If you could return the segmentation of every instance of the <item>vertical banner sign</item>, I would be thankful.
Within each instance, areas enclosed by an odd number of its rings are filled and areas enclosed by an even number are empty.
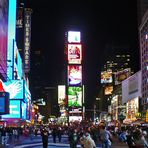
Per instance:
[[[25,20],[24,25],[25,23],[24,28],[24,67],[25,73],[28,73],[30,70],[30,49],[31,35],[31,19],[32,9],[26,8],[25,11],[25,17],[24,22]]]

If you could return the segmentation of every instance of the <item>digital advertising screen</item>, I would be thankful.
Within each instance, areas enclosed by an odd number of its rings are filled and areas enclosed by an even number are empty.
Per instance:
[[[80,121],[82,120],[82,116],[69,116],[69,122]]]
[[[71,64],[81,64],[82,58],[82,45],[80,44],[68,44],[68,63]]]
[[[80,43],[81,42],[80,33],[81,32],[75,31],[68,31],[68,42],[71,43]]]
[[[24,98],[23,95],[23,91],[24,85],[23,80],[10,80],[12,81],[8,81],[4,83],[5,87],[5,90],[10,93],[10,99],[23,99]]]
[[[0,92],[0,115],[7,114],[9,113],[9,96],[10,96],[8,92]]]
[[[69,65],[68,68],[68,85],[81,85],[82,83],[82,66],[74,65]]]
[[[13,63],[14,61],[14,51],[13,53],[14,49],[13,51],[14,47],[14,41],[16,37],[16,4],[17,4],[16,0],[9,0],[9,11],[8,26],[8,45],[7,60],[8,58],[7,63],[7,77],[9,77],[9,79],[13,79],[13,75],[14,67],[13,69],[14,63]]]
[[[20,100],[10,100],[10,104],[9,108],[10,110],[10,114],[6,115],[2,115],[2,118],[20,118],[21,117],[21,113],[20,115],[21,111]]]
[[[22,115],[22,119],[26,119],[27,112],[27,108],[26,105],[27,107],[26,102],[25,104],[22,100],[21,105]]]
[[[64,101],[66,97],[66,86],[64,85],[58,85],[58,104],[64,105],[66,103]]]
[[[101,82],[102,84],[111,83],[113,82],[112,73],[112,71],[102,71],[101,74]]]
[[[121,71],[116,72],[114,76],[115,76],[115,85],[121,84],[122,81],[128,78],[131,74],[131,70],[132,69],[128,68],[126,69],[125,69]]]
[[[9,0],[1,0],[0,3],[0,75],[2,75],[2,79],[5,80],[6,80],[7,74],[6,76],[7,72],[7,53],[8,37],[8,12],[9,4]]]
[[[73,107],[78,107],[82,106],[82,87],[78,87],[72,86],[73,87],[68,87],[68,106],[70,107],[75,106]]]
[[[105,86],[105,90],[104,91],[105,95],[111,95],[113,91],[113,86]]]

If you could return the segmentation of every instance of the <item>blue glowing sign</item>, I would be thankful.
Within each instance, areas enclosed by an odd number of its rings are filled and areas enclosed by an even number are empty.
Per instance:
[[[10,114],[6,115],[2,115],[2,118],[20,118],[21,116],[20,117],[21,113],[20,115],[21,109],[20,104],[20,100],[10,100],[10,107],[9,105],[10,110]]]
[[[13,64],[14,59],[13,54],[14,46],[13,46],[15,38],[16,30],[16,0],[10,0],[9,3],[9,11],[7,12],[9,12],[8,16],[9,14],[8,19],[8,46],[7,61],[7,68],[8,66],[7,72],[7,76],[10,78],[8,79],[12,79],[13,75],[12,76],[13,72],[13,66],[14,62]]]
[[[10,99],[23,99],[24,98],[23,94],[24,82],[23,80],[12,80],[4,83],[5,85],[5,90],[10,93]]]
[[[0,97],[0,111],[2,114],[5,110],[5,97]]]

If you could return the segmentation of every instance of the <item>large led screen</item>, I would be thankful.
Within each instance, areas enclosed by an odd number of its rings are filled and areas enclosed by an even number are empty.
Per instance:
[[[101,73],[101,81],[102,85],[104,83],[112,83],[113,79],[112,78],[112,71],[104,71],[102,72]]]
[[[74,65],[69,65],[68,68],[68,84],[71,85],[81,85],[82,83],[82,66]]]
[[[23,80],[12,80],[4,83],[5,85],[5,90],[10,93],[10,99],[23,99],[24,98],[23,95],[23,91],[24,85]]]
[[[81,42],[80,37],[80,32],[76,31],[68,31],[68,42],[71,43],[80,43]]]
[[[10,110],[10,114],[6,115],[3,115],[2,118],[20,118],[21,116],[21,114],[19,113],[21,113],[20,100],[10,100],[10,107],[9,105]]]
[[[104,91],[105,95],[111,95],[113,91],[113,86],[106,86]]]
[[[68,44],[68,63],[71,64],[81,64],[82,56],[82,48],[81,44]]]
[[[0,0],[0,74],[1,74],[3,79],[6,80],[7,66],[7,49],[8,33],[8,7],[9,5],[8,0]]]
[[[66,94],[66,86],[64,85],[58,85],[58,104],[63,105],[65,104],[65,102],[66,96],[65,98]]]
[[[71,107],[73,106],[76,107],[82,106],[82,87],[68,87],[68,106]]]
[[[125,69],[121,71],[116,72],[115,75],[115,85],[121,84],[122,81],[128,78],[131,74],[131,72],[130,68],[126,68],[128,69]]]

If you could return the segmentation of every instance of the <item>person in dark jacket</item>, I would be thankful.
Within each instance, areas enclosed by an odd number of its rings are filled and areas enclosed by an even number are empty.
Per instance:
[[[48,148],[48,138],[49,134],[47,130],[44,128],[43,128],[41,132],[42,139],[43,147],[44,148]]]

